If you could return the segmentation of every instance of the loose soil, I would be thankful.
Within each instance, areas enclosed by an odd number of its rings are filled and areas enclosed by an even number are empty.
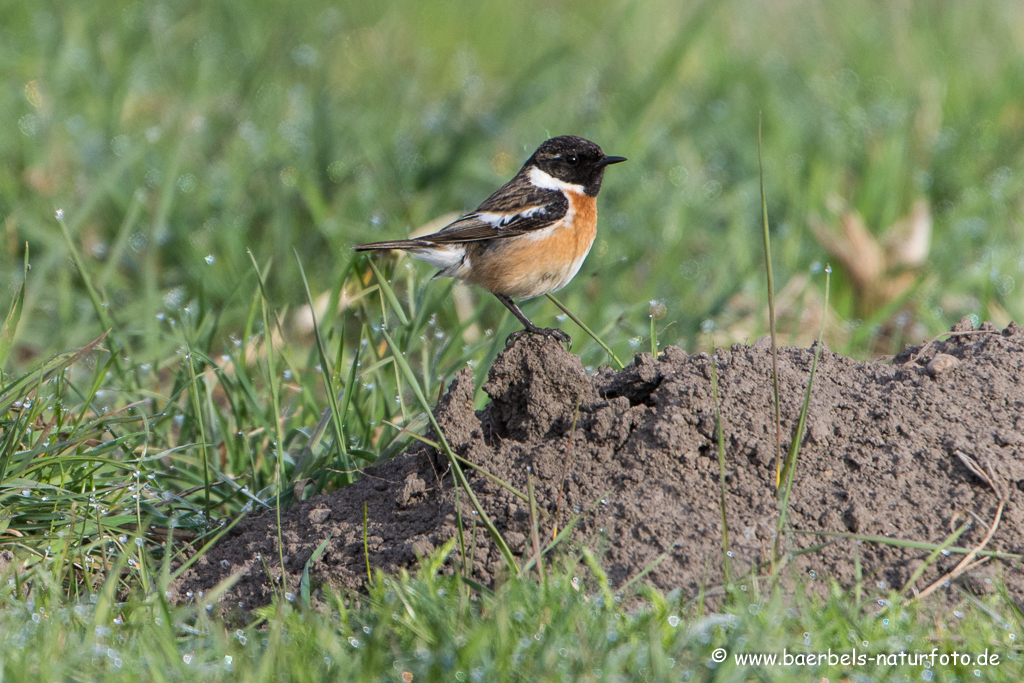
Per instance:
[[[473,375],[466,369],[456,376],[434,412],[453,450],[523,493],[533,481],[543,539],[578,515],[572,538],[598,553],[613,586],[619,587],[662,557],[644,578],[663,590],[680,589],[688,596],[722,583],[722,530],[712,365],[716,363],[726,462],[725,498],[733,576],[769,560],[779,516],[776,495],[776,433],[768,339],[709,354],[690,355],[672,346],[656,357],[641,353],[625,370],[586,375],[579,359],[550,338],[524,337],[497,357],[483,388],[492,400],[482,411],[473,410]],[[986,550],[1024,554],[1024,330],[1013,323],[1001,332],[986,324],[976,331],[965,319],[947,341],[911,348],[890,362],[859,362],[822,349],[789,502],[790,550],[825,547],[792,557],[785,569],[818,583],[830,577],[847,586],[854,584],[854,557],[859,555],[865,581],[879,588],[901,588],[931,552],[854,539],[850,535],[940,543],[964,522],[971,525],[955,545],[970,548],[985,539],[1002,496],[1006,508]],[[313,583],[358,589],[366,579],[363,512],[366,504],[369,562],[390,573],[408,568],[456,535],[456,494],[446,458],[422,444],[397,457],[366,469],[363,478],[345,489],[304,501],[283,513],[284,565],[293,591],[316,547],[329,538],[325,550],[309,567]],[[266,573],[280,577],[274,512],[252,513],[186,572],[173,588],[182,601],[237,573],[238,580],[223,599],[246,609],[269,603],[272,588]],[[471,468],[463,467],[480,502],[521,562],[532,554],[529,505]],[[778,357],[784,454],[795,430],[811,368],[813,349],[783,348]],[[475,580],[489,585],[502,575],[503,559],[473,513],[464,492],[458,497]],[[1001,580],[1018,600],[1024,593],[1024,572],[1016,559],[986,561],[954,581],[975,593],[992,591]],[[952,569],[963,555],[939,556],[914,585],[919,591]],[[452,572],[462,564],[455,551],[444,568]]]

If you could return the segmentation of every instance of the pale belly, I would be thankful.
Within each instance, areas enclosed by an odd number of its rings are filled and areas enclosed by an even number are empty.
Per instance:
[[[492,241],[467,246],[466,258],[470,265],[464,279],[490,291],[517,299],[528,299],[559,290],[566,286],[579,271],[593,244],[595,234],[593,230],[571,230],[559,224],[539,234]]]

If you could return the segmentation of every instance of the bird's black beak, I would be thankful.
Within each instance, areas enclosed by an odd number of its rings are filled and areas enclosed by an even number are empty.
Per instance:
[[[608,156],[606,155],[596,163],[598,167],[604,167],[608,165],[615,164],[627,161],[626,157],[616,156]]]

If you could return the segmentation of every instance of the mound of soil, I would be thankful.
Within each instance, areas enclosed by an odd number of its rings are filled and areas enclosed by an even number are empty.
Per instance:
[[[717,358],[669,347],[656,358],[642,353],[625,370],[586,375],[579,360],[554,340],[527,336],[499,355],[483,388],[492,400],[483,411],[473,411],[473,379],[468,369],[456,376],[435,412],[453,450],[524,493],[529,474],[536,492],[543,538],[578,514],[574,537],[599,554],[614,586],[620,586],[667,552],[646,578],[663,590],[679,588],[691,594],[722,581],[722,561],[715,407],[710,372],[716,362],[726,451],[726,503],[733,572],[741,572],[769,559],[777,522],[775,429],[769,340],[718,352]],[[854,582],[854,541],[846,533],[940,543],[958,526],[972,522],[955,545],[972,548],[985,538],[1002,497],[1006,509],[986,549],[1024,554],[1024,330],[1014,324],[999,332],[987,324],[975,332],[965,319],[947,341],[909,349],[889,363],[861,363],[822,349],[789,507],[794,551],[833,541],[820,550],[792,557],[787,568],[816,581],[832,576],[848,586]],[[286,512],[282,519],[287,583],[294,588],[317,545],[330,538],[325,550],[309,567],[314,581],[356,588],[366,579],[362,510],[368,506],[369,562],[391,573],[409,567],[456,534],[456,496],[446,458],[422,445],[392,460],[367,468],[363,479],[342,490],[302,502]],[[182,577],[174,587],[179,599],[210,588],[233,572],[241,577],[224,599],[249,609],[269,602],[271,593],[266,571],[280,577],[274,512],[249,515]],[[515,552],[526,558],[531,554],[529,507],[523,500],[468,467],[463,467],[479,500]],[[858,549],[865,579],[880,587],[902,587],[930,552],[866,541]],[[814,352],[787,347],[779,350],[779,379],[785,453],[800,411]],[[998,575],[1016,596],[1024,595],[1024,578],[1019,561],[989,561],[957,579],[975,592],[991,591]],[[471,554],[474,578],[486,584],[502,574],[502,558],[481,525],[477,526]],[[915,584],[921,589],[952,569],[962,556],[942,556]],[[475,517],[463,492],[458,499],[468,536]]]

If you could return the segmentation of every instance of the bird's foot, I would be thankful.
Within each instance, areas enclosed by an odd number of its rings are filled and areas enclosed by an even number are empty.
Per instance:
[[[570,336],[562,330],[555,328],[546,328],[530,327],[511,333],[506,340],[506,347],[510,346],[525,335],[540,335],[553,338],[568,346],[570,351],[572,347],[572,340]]]

